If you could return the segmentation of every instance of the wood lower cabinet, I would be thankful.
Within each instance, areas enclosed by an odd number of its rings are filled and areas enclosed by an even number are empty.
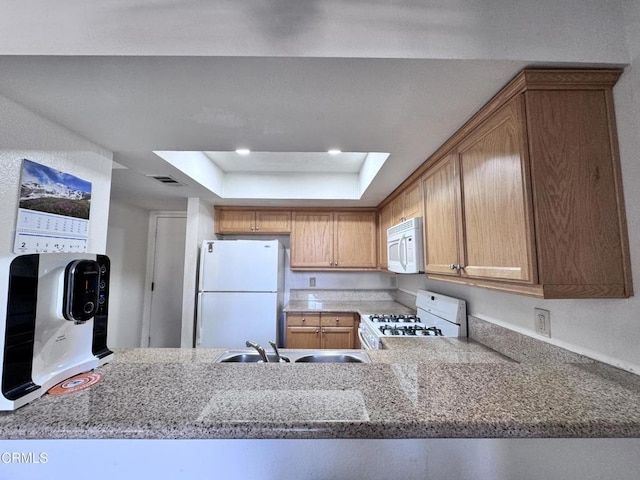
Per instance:
[[[633,295],[627,231],[613,110],[612,88],[621,72],[617,70],[571,71],[525,70],[478,113],[435,154],[422,178],[424,197],[426,273],[430,278],[549,298],[627,297]]]
[[[216,233],[223,234],[287,234],[291,232],[291,211],[277,210],[262,210],[220,207],[216,209]]]
[[[285,348],[296,349],[349,349],[360,348],[357,336],[357,315],[350,313],[327,313],[306,312],[302,313],[286,313],[286,327]]]
[[[298,270],[322,270],[335,269],[354,270],[377,269],[378,265],[377,250],[377,215],[375,211],[294,211],[291,239],[291,269]]]

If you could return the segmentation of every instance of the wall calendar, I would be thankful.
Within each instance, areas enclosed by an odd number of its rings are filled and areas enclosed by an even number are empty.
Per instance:
[[[87,248],[89,229],[89,218],[91,199],[91,183],[78,177],[34,162],[23,158],[20,194],[14,249],[15,254],[85,252]]]

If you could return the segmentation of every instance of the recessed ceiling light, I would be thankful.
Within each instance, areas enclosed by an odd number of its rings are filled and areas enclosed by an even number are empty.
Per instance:
[[[238,148],[240,149],[236,149],[236,153],[240,155],[248,155],[250,152],[250,150],[245,148]]]
[[[342,152],[340,151],[342,150],[336,149],[331,149],[327,151],[329,152],[328,153],[332,155],[336,155]]]

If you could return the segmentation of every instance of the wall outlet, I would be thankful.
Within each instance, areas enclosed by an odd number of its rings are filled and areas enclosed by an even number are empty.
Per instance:
[[[538,308],[535,308],[534,312],[535,324],[535,330],[537,334],[542,335],[547,337],[551,337],[550,330],[550,311]]]
[[[316,287],[316,277],[310,277],[309,280],[309,286],[312,287]]]

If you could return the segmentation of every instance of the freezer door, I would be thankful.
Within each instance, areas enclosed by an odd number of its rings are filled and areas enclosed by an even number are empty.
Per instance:
[[[250,340],[267,346],[270,340],[277,341],[278,293],[244,293],[227,292],[223,293],[199,293],[199,305],[198,318],[199,328],[197,345],[201,347],[216,348],[246,348],[246,341]]]
[[[202,243],[199,292],[250,292],[254,291],[267,292],[274,292],[278,290],[278,270],[283,267],[279,265],[279,255],[280,243],[276,241],[226,240],[219,241],[213,240]]]

